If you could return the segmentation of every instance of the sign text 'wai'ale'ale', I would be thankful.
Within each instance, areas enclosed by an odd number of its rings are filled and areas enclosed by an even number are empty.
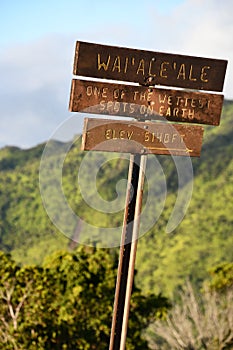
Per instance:
[[[138,83],[142,85],[161,85],[178,87],[192,89],[222,92],[227,64],[226,60],[219,59],[205,58],[182,55],[148,51],[83,42],[77,40],[76,47],[73,73],[76,75],[98,78],[132,82]]]

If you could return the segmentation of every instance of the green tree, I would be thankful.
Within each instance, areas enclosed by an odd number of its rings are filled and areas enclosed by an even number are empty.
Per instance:
[[[38,350],[44,349],[49,350],[64,349],[71,350],[106,349],[109,342],[117,263],[117,256],[107,250],[81,246],[74,252],[60,251],[47,258],[42,267],[32,266],[19,267],[9,256],[1,253],[0,258],[1,279],[0,286],[0,339],[4,350],[17,350],[21,349]],[[127,349],[148,349],[147,341],[142,337],[143,330],[156,318],[165,313],[168,306],[168,300],[161,295],[157,297],[153,295],[143,296],[139,289],[135,288],[132,298]]]
[[[20,267],[7,255],[0,253],[0,271],[1,275],[0,286],[0,338],[3,349],[22,349],[26,348],[33,349],[46,349],[45,345],[48,338],[52,338],[52,333],[56,318],[53,310],[50,310],[54,295],[53,293],[54,289],[55,281],[49,270],[44,269],[36,266]]]
[[[233,288],[233,262],[231,263],[223,263],[214,267],[209,270],[210,276],[211,274],[211,279],[209,283],[210,288],[219,291],[223,291],[228,288]]]
[[[48,260],[45,264],[53,274],[58,276],[57,281],[57,290],[61,290],[60,301],[58,297],[59,311],[59,321],[66,330],[67,333],[59,338],[59,342],[66,346],[67,349],[106,349],[109,342],[112,313],[116,274],[117,262],[116,255],[112,256],[108,250],[97,249],[88,247],[79,247],[75,253],[69,253],[65,252],[55,254],[53,258]],[[148,349],[147,343],[142,337],[142,331],[159,315],[165,312],[168,305],[167,299],[159,296],[150,295],[146,297],[142,295],[139,289],[134,288],[134,292],[132,297],[127,349]]]

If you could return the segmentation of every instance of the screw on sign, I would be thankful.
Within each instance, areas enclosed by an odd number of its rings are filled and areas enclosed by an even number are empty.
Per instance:
[[[109,350],[125,350],[128,322],[139,228],[139,220],[142,202],[144,178],[147,154],[158,154],[195,157],[200,156],[203,136],[203,128],[194,124],[219,125],[224,95],[205,92],[207,91],[222,92],[227,65],[227,60],[215,59],[148,51],[83,42],[77,41],[76,45],[73,72],[76,75],[95,78],[138,83],[138,86],[130,84],[108,83],[102,81],[73,79],[71,87],[69,110],[73,112],[80,112],[107,115],[117,115],[136,119],[128,121],[86,118],[84,124],[82,150],[95,151],[126,152],[131,154],[130,159],[127,190],[119,259]],[[159,85],[182,88],[178,90],[153,87]],[[166,121],[191,123],[193,125],[171,124]]]

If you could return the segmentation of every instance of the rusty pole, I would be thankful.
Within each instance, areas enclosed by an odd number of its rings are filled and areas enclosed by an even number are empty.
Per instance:
[[[134,270],[136,255],[138,234],[139,230],[141,208],[142,204],[144,178],[146,163],[146,155],[142,156],[138,154],[136,155],[131,155],[129,168],[125,210],[121,241],[116,288],[115,291],[115,295],[113,315],[109,350],[124,350],[126,339],[131,295],[133,282]]]
[[[126,196],[125,208],[123,225],[122,230],[121,242],[119,258],[117,278],[115,293],[114,307],[113,309],[112,324],[110,340],[109,350],[119,350],[120,348],[121,337],[123,317],[124,313],[127,279],[129,266],[131,246],[133,231],[134,219],[138,185],[139,175],[139,166],[141,158],[141,155],[137,154],[133,155],[133,153],[130,157],[130,161],[128,175],[128,182]]]
[[[138,182],[135,212],[133,230],[131,248],[129,264],[128,273],[125,301],[122,329],[120,346],[120,350],[125,350],[127,331],[129,315],[130,307],[130,300],[132,291],[134,275],[135,264],[137,247],[138,237],[139,233],[140,219],[142,205],[143,193],[146,165],[147,156],[142,154],[140,164],[140,169]]]

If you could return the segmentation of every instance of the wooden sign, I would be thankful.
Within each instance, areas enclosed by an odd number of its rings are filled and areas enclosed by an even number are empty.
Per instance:
[[[98,78],[125,81],[138,83],[142,85],[161,85],[212,91],[222,91],[227,64],[227,60],[195,57],[183,55],[172,54],[133,49],[103,45],[77,41],[76,47],[73,74],[76,75]]]
[[[102,151],[115,152],[147,154],[157,154],[170,155],[189,156],[193,157],[200,156],[203,133],[203,128],[200,126],[190,126],[186,125],[154,122],[128,122],[124,121],[103,119],[85,118],[82,145],[82,150]]]
[[[71,88],[70,103],[69,109],[73,112],[79,112],[110,115],[119,115],[133,118],[162,120],[166,119],[170,121],[196,123],[214,125],[219,125],[223,102],[223,95],[189,91],[146,87],[130,85],[106,83],[101,82],[73,79]]]

